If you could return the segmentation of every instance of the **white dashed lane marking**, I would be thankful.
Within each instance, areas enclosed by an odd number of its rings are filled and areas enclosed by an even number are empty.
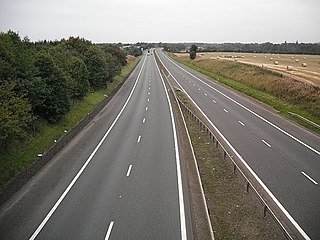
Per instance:
[[[271,145],[267,142],[264,140],[261,141],[270,148],[271,148]]]
[[[132,166],[133,165],[129,165],[129,168],[128,168],[126,176],[129,177],[131,172]]]
[[[245,124],[243,122],[239,121],[238,122],[243,126],[245,126]]]
[[[318,182],[317,182],[307,174],[303,171],[301,173],[313,183],[316,185],[318,185]]]

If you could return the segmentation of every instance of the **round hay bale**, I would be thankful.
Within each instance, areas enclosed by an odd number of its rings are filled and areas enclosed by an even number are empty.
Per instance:
[[[287,66],[287,70],[289,71],[293,71],[293,67],[291,66]]]
[[[307,57],[303,57],[304,61],[306,58]]]
[[[301,66],[303,67],[307,67],[307,63],[302,63]]]
[[[291,59],[294,59],[294,57],[291,57]]]
[[[270,61],[274,60],[272,59],[274,58],[270,58]]]
[[[299,62],[299,59],[295,59],[295,62]]]
[[[280,63],[278,61],[274,61],[274,65],[278,65]]]

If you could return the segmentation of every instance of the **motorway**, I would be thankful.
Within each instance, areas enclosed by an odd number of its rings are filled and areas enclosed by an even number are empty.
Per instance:
[[[320,137],[284,119],[275,113],[269,110],[262,105],[211,80],[207,77],[165,56],[161,50],[157,49],[157,54],[169,73],[168,78],[173,85],[184,91],[223,135],[232,146],[263,182],[292,218],[295,225],[300,229],[300,233],[307,239],[320,239],[320,191],[319,187],[320,179]]]
[[[154,59],[154,55],[145,55],[135,70],[118,92],[103,110],[73,140],[11,199],[0,209],[0,240],[31,239],[135,239],[193,239],[192,232],[191,214],[185,187],[185,174],[180,166],[179,147],[171,106],[168,100],[168,94]]]

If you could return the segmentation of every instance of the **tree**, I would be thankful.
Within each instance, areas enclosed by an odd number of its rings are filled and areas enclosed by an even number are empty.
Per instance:
[[[31,128],[33,121],[33,117],[31,111],[31,106],[27,99],[22,96],[18,96],[16,92],[14,91],[15,85],[6,81],[2,81],[0,85],[0,147],[0,151],[6,151],[8,146],[10,142],[23,139],[27,134],[28,130]]]
[[[45,52],[40,52],[37,56],[35,64],[38,70],[37,78],[40,82],[39,84],[41,92],[46,94],[45,96],[41,95],[41,99],[36,106],[32,105],[36,114],[46,119],[51,123],[57,122],[59,120],[69,111],[70,107],[69,99],[67,90],[66,85],[66,80],[62,72],[54,63],[51,55]]]
[[[117,60],[121,65],[121,66],[125,66],[127,63],[126,59],[126,55],[127,55],[125,51],[118,47],[117,45],[107,44],[104,48],[104,52],[107,53],[108,53],[115,57]]]
[[[198,48],[197,46],[193,44],[190,49],[190,59],[193,60],[196,58],[196,52]]]
[[[70,97],[75,98],[83,98],[88,93],[90,85],[89,80],[88,82],[89,73],[85,64],[83,60],[79,58],[75,57],[71,57],[68,62],[69,67],[68,68],[69,78],[68,76],[67,82],[67,86],[69,94]]]
[[[108,79],[109,75],[106,62],[105,55],[101,48],[93,45],[88,48],[88,49],[85,53],[85,63],[87,67],[89,73],[89,77],[88,79],[91,87],[95,89],[100,89],[98,88],[106,87],[106,83]]]

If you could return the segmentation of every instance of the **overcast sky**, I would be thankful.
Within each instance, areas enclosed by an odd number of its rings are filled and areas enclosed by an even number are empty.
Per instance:
[[[290,42],[320,42],[320,0],[0,0],[0,31],[5,32],[10,29],[20,33],[21,37],[28,36],[32,41],[43,40],[52,40],[77,36],[83,37],[94,42],[136,42],[140,41],[153,42],[268,42],[280,43],[285,41]]]

